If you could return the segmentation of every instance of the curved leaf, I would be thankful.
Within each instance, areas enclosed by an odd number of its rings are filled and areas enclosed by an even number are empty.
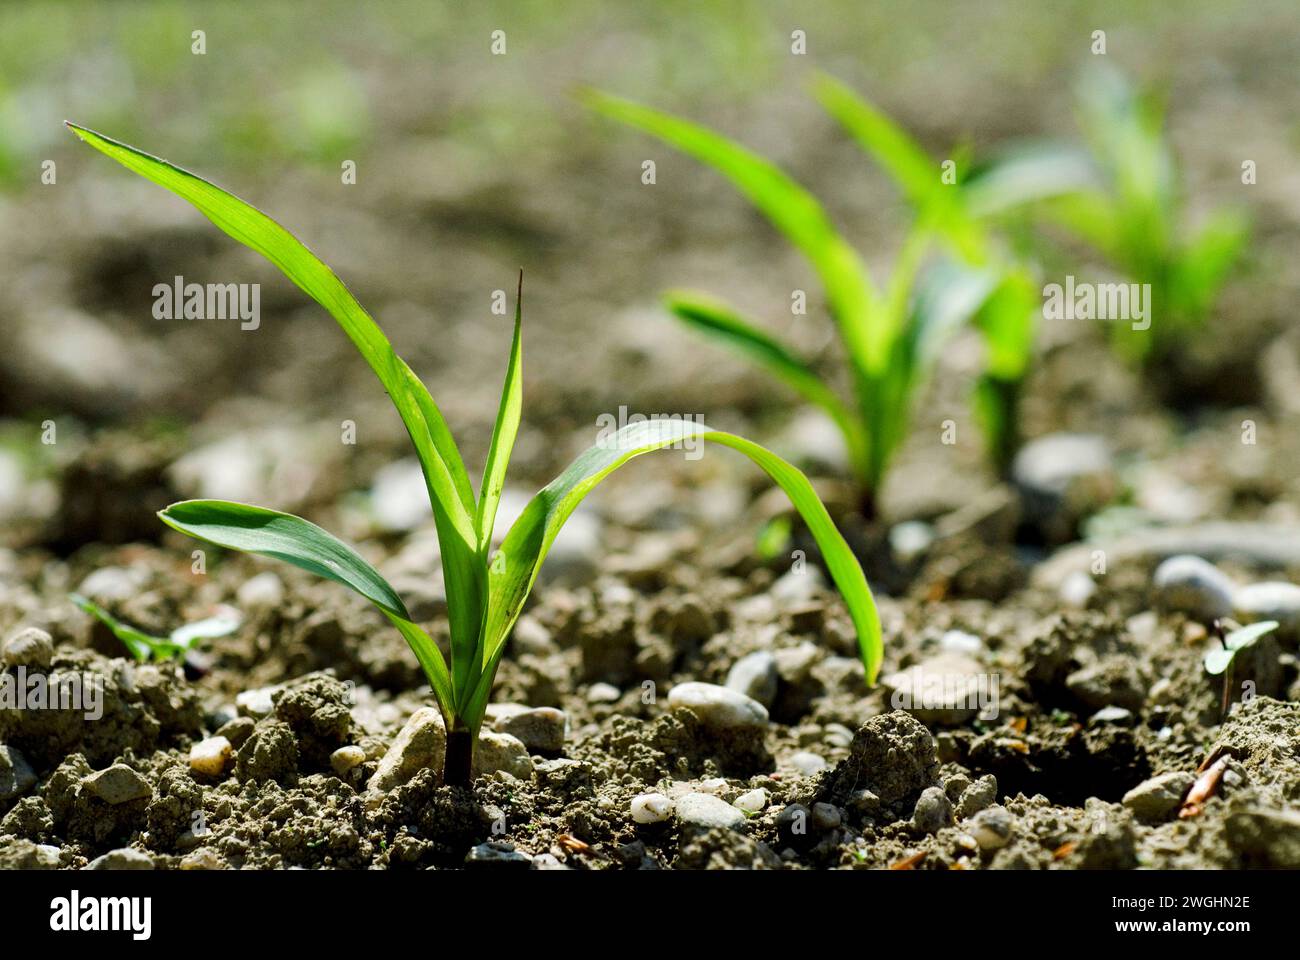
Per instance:
[[[1230,651],[1235,652],[1252,645],[1261,637],[1279,628],[1279,622],[1274,620],[1268,620],[1250,624],[1233,631],[1224,638],[1224,647]]]
[[[728,178],[753,205],[804,254],[818,273],[852,362],[858,370],[877,371],[887,363],[888,346],[894,333],[873,309],[877,294],[856,251],[840,235],[816,198],[777,166],[739,144],[704,127],[625,99],[590,91],[585,98],[592,107],[607,116],[640,129],[711,166]]]
[[[1204,658],[1205,670],[1211,675],[1221,675],[1228,667],[1234,656],[1234,651],[1219,647],[1208,652]]]
[[[217,500],[190,500],[172,504],[157,514],[167,525],[187,535],[224,547],[278,559],[349,587],[387,612],[407,620],[411,619],[400,597],[376,570],[344,543],[318,526],[296,516],[246,504]]]
[[[78,594],[70,594],[69,597],[74,604],[103,623],[126,648],[137,661],[143,662],[149,660],[153,655],[170,656],[175,651],[167,649],[174,646],[166,639],[149,635],[120,621],[97,604],[85,597]]]
[[[476,636],[482,622],[485,588],[475,523],[476,505],[465,467],[444,418],[421,381],[396,353],[380,328],[328,266],[281,225],[256,208],[215,185],[171,163],[70,122],[67,126],[82,140],[139,175],[162,186],[193,205],[227,235],[266,257],[302,290],[324,307],[340,325],[385,387],[414,444],[428,487],[442,552],[452,630],[455,636]]]
[[[685,323],[729,344],[755,361],[830,416],[845,438],[847,448],[854,463],[865,469],[866,441],[861,420],[839,398],[812,369],[776,339],[748,322],[722,301],[699,294],[682,291],[672,291],[665,295],[665,302],[669,310]]]
[[[509,460],[520,422],[522,403],[522,353],[521,332],[523,275],[520,271],[512,345],[499,409],[493,432],[480,491],[476,521],[480,553],[485,555],[490,546],[496,514],[504,484]]]
[[[226,636],[238,629],[242,621],[240,617],[230,614],[220,614],[181,626],[171,632],[169,638],[171,642],[188,650],[197,640],[210,639]]]
[[[604,478],[635,456],[694,440],[704,440],[728,446],[745,454],[785,490],[820,547],[824,561],[845,602],[856,629],[868,683],[875,683],[883,654],[880,621],[864,572],[803,473],[766,449],[743,438],[690,421],[661,419],[630,424],[578,456],[567,469],[534,497],[508,533],[490,568],[490,599],[482,679],[463,709],[472,730],[478,723],[490,694],[492,680],[509,632],[535,582],[546,555],[558,532],[581,500]]]

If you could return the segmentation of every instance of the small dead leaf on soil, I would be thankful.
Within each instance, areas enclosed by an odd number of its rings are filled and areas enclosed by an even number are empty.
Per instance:
[[[1179,819],[1186,819],[1199,815],[1203,810],[1204,803],[1216,793],[1230,760],[1229,755],[1222,755],[1207,769],[1202,772],[1192,786],[1179,812]]]
[[[889,870],[914,870],[920,863],[924,861],[927,855],[927,851],[921,851],[912,855],[890,865]]]
[[[555,843],[568,852],[583,854],[588,854],[592,851],[590,845],[569,834],[561,834],[556,836]]]
[[[1067,858],[1078,846],[1078,841],[1068,841],[1054,850],[1052,854],[1052,859],[1057,861]]]
[[[1022,716],[1012,718],[1009,722],[1009,726],[1017,732],[1022,734],[1026,732],[1028,725],[1028,717]]]

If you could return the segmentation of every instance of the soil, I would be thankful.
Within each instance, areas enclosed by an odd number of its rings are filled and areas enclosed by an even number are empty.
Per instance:
[[[431,388],[473,464],[484,458],[510,331],[485,305],[525,262],[525,415],[502,513],[511,513],[588,443],[610,411],[705,413],[709,422],[771,444],[807,467],[874,584],[886,635],[882,685],[867,688],[848,617],[799,525],[776,551],[759,550],[760,533],[790,508],[746,462],[724,451],[648,456],[615,476],[586,502],[556,547],[500,667],[488,726],[528,733],[533,747],[493,729],[471,790],[440,784],[440,736],[428,686],[403,639],[366,601],[290,567],[209,549],[164,530],[153,511],[178,498],[219,495],[299,512],[360,547],[442,644],[447,631],[437,544],[399,420],[346,338],[297,291],[153,188],[69,147],[58,190],[14,192],[0,224],[6,350],[0,360],[0,639],[34,628],[50,634],[52,655],[2,674],[103,680],[102,717],[44,708],[0,710],[0,868],[616,869],[886,869],[1300,868],[1300,636],[1291,623],[1241,656],[1229,711],[1201,659],[1216,643],[1212,619],[1161,604],[1153,572],[1170,555],[1203,556],[1236,584],[1300,580],[1300,340],[1287,312],[1300,283],[1293,256],[1300,213],[1285,185],[1260,181],[1252,258],[1179,368],[1149,379],[1116,359],[1094,327],[1046,322],[1024,405],[1024,436],[1104,436],[1106,456],[1059,497],[988,471],[966,401],[981,357],[976,339],[958,337],[916,405],[915,424],[870,523],[857,515],[834,438],[760,374],[675,327],[655,306],[660,289],[687,284],[714,290],[765,317],[783,315],[791,288],[813,284],[805,267],[695,164],[662,158],[663,202],[650,202],[632,176],[648,147],[576,115],[559,75],[526,100],[563,129],[515,134],[540,145],[527,164],[483,164],[494,109],[476,100],[480,63],[429,102],[424,74],[373,65],[375,134],[358,145],[361,171],[389,164],[340,200],[332,165],[281,178],[288,160],[214,151],[212,175],[273,212],[336,266]],[[612,67],[598,40],[628,15],[572,33],[574,61],[637,95],[718,125],[769,152],[827,200],[878,274],[890,260],[901,216],[886,185],[803,98],[787,65],[763,92],[728,90],[742,106],[698,99],[708,76],[643,89]],[[1288,150],[1275,110],[1295,97],[1250,66],[1286,61],[1286,41],[1248,17],[1226,25],[1203,15],[1158,41],[1174,72],[1172,133],[1207,208],[1236,199],[1210,172],[1237,166],[1234,131],[1256,132],[1262,158]],[[932,146],[1068,130],[1068,71],[1036,59],[994,56],[937,102],[929,81],[902,82],[885,105]],[[262,282],[262,330],[159,328],[147,309],[152,283],[179,274]],[[161,634],[230,605],[244,624],[180,664],[139,664],[66,599],[76,589],[144,631]],[[738,660],[763,651],[765,722],[736,729],[669,700],[681,683],[725,684]],[[997,684],[993,707],[894,704],[912,668]],[[1228,120],[1218,86],[1184,53],[1212,31],[1238,97]],[[832,371],[837,349],[819,324],[779,330]],[[201,169],[173,126],[127,137]],[[541,53],[524,51],[498,96],[529,87]],[[214,766],[194,763],[192,749],[219,736],[230,745]],[[633,818],[648,793],[667,798],[656,823]],[[1044,26],[1058,51],[1076,24]],[[57,444],[37,441],[45,417],[57,422]],[[949,417],[959,424],[955,447],[937,440]],[[439,132],[469,123],[471,147]],[[339,442],[344,420],[357,425],[358,443]]]

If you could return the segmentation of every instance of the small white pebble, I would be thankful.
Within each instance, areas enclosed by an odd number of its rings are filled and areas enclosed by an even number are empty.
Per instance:
[[[361,747],[356,745],[348,745],[335,750],[330,757],[330,764],[336,775],[343,776],[364,762],[366,758],[365,750]]]
[[[815,776],[823,771],[827,766],[827,761],[820,755],[807,751],[798,751],[790,757],[790,763],[801,776],[808,777]]]
[[[768,801],[768,791],[760,787],[742,794],[733,801],[734,806],[748,813],[757,813],[765,807]]]
[[[700,792],[717,795],[726,791],[728,787],[727,781],[723,778],[712,778],[700,782],[697,788],[698,792]]]
[[[209,776],[221,776],[233,752],[233,746],[225,736],[217,736],[202,740],[191,747],[189,761],[192,771]]]
[[[610,683],[599,682],[594,684],[588,689],[587,698],[589,703],[609,703],[616,702],[621,696],[621,691]]]
[[[634,821],[643,824],[657,823],[668,819],[673,809],[673,802],[660,792],[636,795],[631,802],[631,814]]]

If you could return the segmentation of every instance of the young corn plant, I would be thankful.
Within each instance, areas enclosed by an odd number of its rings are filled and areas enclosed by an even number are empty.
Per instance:
[[[1149,329],[1134,329],[1135,324],[1119,321],[1111,325],[1112,344],[1123,357],[1151,368],[1167,363],[1182,342],[1204,323],[1249,237],[1248,223],[1240,211],[1216,210],[1195,233],[1188,229],[1186,209],[1172,152],[1163,134],[1164,108],[1157,96],[1134,89],[1119,71],[1098,65],[1084,78],[1079,95],[1079,122],[1092,153],[1095,171],[1088,184],[1045,205],[1046,216],[1076,235],[1134,283],[1150,284]]]
[[[947,204],[924,203],[900,250],[892,275],[883,289],[874,284],[856,251],[840,234],[816,198],[777,166],[732,140],[690,121],[608,94],[587,91],[584,98],[598,112],[645,132],[721,172],[810,262],[818,276],[847,357],[853,397],[848,402],[791,348],[719,299],[688,291],[670,291],[665,304],[678,319],[742,352],[831,418],[842,434],[859,489],[861,511],[867,519],[875,518],[878,493],[889,463],[906,436],[912,396],[932,364],[944,339],[983,308],[996,331],[998,375],[1018,383],[1028,351],[1025,316],[1020,316],[1024,287],[987,271],[921,270],[936,235],[959,232],[958,219]],[[936,164],[927,174],[938,185],[940,170]]]
[[[196,648],[200,641],[228,635],[240,627],[241,620],[238,616],[222,614],[184,625],[170,632],[167,637],[153,636],[120,621],[94,602],[78,594],[70,594],[69,597],[75,605],[104,624],[138,662],[176,660],[184,658]]]
[[[1278,621],[1260,621],[1243,627],[1230,620],[1226,619],[1215,624],[1221,635],[1221,646],[1211,650],[1204,656],[1204,667],[1210,676],[1223,676],[1223,685],[1221,705],[1221,714],[1226,718],[1231,704],[1231,692],[1236,658],[1242,651],[1251,647],[1261,638],[1279,627]]]
[[[694,440],[706,440],[744,453],[786,492],[813,534],[853,621],[868,682],[875,683],[883,652],[877,609],[861,568],[806,478],[799,470],[759,445],[694,421],[663,419],[632,423],[585,451],[529,502],[493,555],[491,549],[495,518],[522,412],[522,308],[517,299],[512,342],[501,400],[477,497],[450,430],[428,390],[337,276],[283,227],[247,203],[181,168],[84,128],[68,124],[78,137],[129,169],[187,200],[229,236],[265,256],[337,321],[385,387],[410,436],[423,470],[441,548],[450,634],[450,663],[423,628],[415,623],[399,595],[370,564],[339,539],[304,519],[258,506],[219,500],[190,500],[170,505],[158,514],[165,523],[180,532],[217,545],[282,560],[349,587],[375,605],[407,640],[427,676],[448,729],[444,782],[461,786],[470,782],[474,746],[507,641],[555,537],[581,500],[613,471],[637,456]]]
[[[1005,474],[1020,443],[1019,406],[1023,382],[1030,367],[1040,301],[1030,266],[1005,251],[990,229],[987,221],[1019,206],[1076,189],[1082,174],[1078,153],[1043,144],[1010,153],[996,162],[975,169],[974,175],[958,179],[968,166],[963,149],[954,149],[953,156],[942,162],[931,157],[907,131],[858,93],[832,77],[820,75],[815,78],[812,91],[822,106],[891,178],[907,202],[917,222],[929,223],[955,263],[947,267],[947,282],[967,282],[980,292],[970,307],[973,323],[985,339],[985,368],[975,386],[974,410],[985,436],[987,455],[997,470]]]

